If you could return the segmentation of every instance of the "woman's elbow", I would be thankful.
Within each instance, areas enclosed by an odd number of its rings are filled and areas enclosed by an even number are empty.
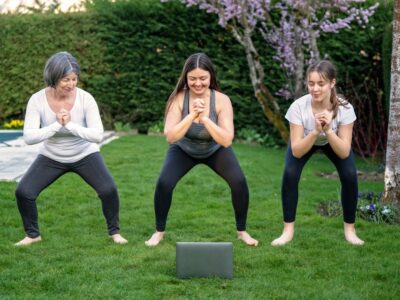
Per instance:
[[[298,149],[292,148],[291,153],[292,151],[292,154],[295,158],[300,159],[304,154],[299,151]]]
[[[97,143],[101,143],[103,140],[103,136],[101,133],[100,135],[96,135],[93,139],[93,142]]]
[[[171,139],[170,137],[166,136],[166,140],[168,144],[172,144],[176,142],[175,139]]]
[[[232,145],[232,141],[226,141],[220,144],[222,145],[222,146],[226,148],[230,147]]]
[[[166,130],[164,130],[164,135],[166,139],[166,141],[170,144],[172,144],[176,142],[176,139],[172,136],[170,132]]]
[[[220,143],[223,147],[227,148],[232,145],[233,137],[234,136],[231,136],[227,137]]]
[[[345,159],[347,159],[350,155],[351,151],[350,149],[346,151],[345,151],[342,153],[338,154],[339,157],[344,160]]]
[[[23,138],[23,139],[25,143],[25,144],[30,145],[36,144],[35,143],[34,139],[33,139],[30,137],[24,135]]]
[[[104,140],[103,131],[101,130],[97,130],[89,137],[90,141],[90,142],[99,143],[100,143]]]
[[[23,139],[25,143],[25,144],[29,145],[32,145],[38,143],[38,142],[34,135],[30,134],[25,131],[23,134]]]

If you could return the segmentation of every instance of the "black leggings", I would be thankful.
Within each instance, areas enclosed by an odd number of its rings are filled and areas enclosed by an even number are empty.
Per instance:
[[[107,222],[108,232],[111,236],[119,232],[119,198],[116,186],[106,167],[102,157],[99,152],[95,152],[74,163],[61,163],[53,160],[41,155],[37,157],[19,183],[15,192],[19,211],[21,215],[25,232],[28,237],[34,238],[40,235],[38,223],[38,215],[36,203],[36,199],[41,191],[67,172],[74,172],[81,176],[89,185],[95,189],[102,202],[102,210]],[[78,190],[72,190],[69,196],[72,197]]]
[[[246,228],[246,222],[249,200],[249,193],[247,183],[245,177],[235,156],[232,149],[221,147],[213,154],[209,157],[202,159],[197,159],[192,157],[187,154],[178,146],[173,144],[169,147],[160,176],[158,180],[155,192],[154,201],[156,220],[156,230],[161,232],[165,231],[167,217],[171,204],[173,191],[178,181],[189,171],[196,165],[202,163],[210,167],[228,183],[231,189],[232,202],[235,214],[237,231],[244,231]]]
[[[318,149],[321,149],[325,154],[334,164],[338,172],[341,183],[341,199],[343,210],[343,216],[344,222],[353,224],[355,219],[358,195],[358,187],[357,174],[355,165],[354,156],[351,151],[350,154],[346,159],[342,159],[334,152],[329,144],[322,146],[313,146],[310,151],[300,158],[293,157],[291,146],[289,144],[287,152],[281,190],[284,221],[289,223],[295,221],[296,212],[298,200],[298,186],[301,173],[305,164]]]

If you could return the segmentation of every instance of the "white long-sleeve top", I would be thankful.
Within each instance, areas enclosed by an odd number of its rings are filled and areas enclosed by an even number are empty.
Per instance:
[[[80,160],[90,154],[99,151],[99,147],[96,143],[100,142],[104,131],[98,107],[96,102],[92,95],[77,87],[76,99],[70,112],[71,120],[64,127],[56,120],[56,114],[49,105],[46,97],[45,88],[32,95],[28,103],[26,113],[23,133],[25,142],[29,145],[38,143],[44,141],[38,152],[49,158],[62,163],[72,163]]]

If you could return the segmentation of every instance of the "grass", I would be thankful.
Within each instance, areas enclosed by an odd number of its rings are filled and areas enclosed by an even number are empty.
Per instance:
[[[323,155],[315,155],[304,170],[301,180],[295,239],[287,246],[275,248],[269,243],[281,233],[282,223],[280,196],[280,184],[285,150],[271,150],[259,146],[235,144],[234,148],[248,180],[250,191],[250,207],[248,215],[248,231],[261,242],[258,248],[250,248],[235,239],[235,229],[229,189],[223,180],[205,166],[197,166],[176,186],[165,239],[158,247],[148,248],[143,243],[154,232],[153,191],[168,146],[162,137],[136,135],[124,137],[102,147],[102,153],[118,185],[121,201],[120,221],[122,234],[129,240],[128,246],[114,245],[107,236],[105,223],[96,193],[74,174],[67,174],[44,191],[38,199],[39,219],[43,242],[24,248],[17,248],[12,245],[24,236],[14,197],[15,183],[0,182],[0,209],[1,213],[0,242],[0,299],[389,299],[400,299],[400,264],[399,260],[400,232],[398,225],[376,224],[357,219],[358,234],[367,242],[363,247],[352,246],[344,241],[341,217],[333,218],[322,217],[315,210],[320,201],[337,198],[339,181],[314,175],[316,171],[331,172],[335,169]],[[228,241],[234,244],[234,279],[226,280],[217,278],[180,280],[175,277],[175,244],[179,241]],[[383,188],[383,182],[360,182],[360,191],[380,192]],[[360,160],[357,164],[359,169],[374,168]]]

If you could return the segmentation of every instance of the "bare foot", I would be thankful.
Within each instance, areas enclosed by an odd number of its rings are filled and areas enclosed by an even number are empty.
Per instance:
[[[364,241],[359,238],[358,237],[356,233],[354,224],[344,223],[344,231],[345,239],[351,244],[360,246],[364,244]]]
[[[156,231],[151,237],[149,240],[145,241],[145,243],[146,245],[151,247],[152,246],[156,246],[162,241],[164,236],[164,232],[160,232]]]
[[[42,240],[41,237],[42,236],[39,236],[34,238],[26,237],[20,241],[14,244],[16,246],[27,246],[37,242],[40,242]]]
[[[252,246],[258,246],[258,241],[250,236],[246,231],[237,231],[237,238],[240,240],[244,241],[247,245]]]
[[[113,240],[114,243],[119,244],[124,244],[129,243],[127,242],[129,241],[124,238],[119,234],[114,234],[109,237]]]
[[[293,239],[294,233],[294,222],[290,222],[292,223],[284,223],[284,228],[282,233],[281,236],[272,241],[271,244],[273,246],[280,246],[284,245],[288,243]]]

